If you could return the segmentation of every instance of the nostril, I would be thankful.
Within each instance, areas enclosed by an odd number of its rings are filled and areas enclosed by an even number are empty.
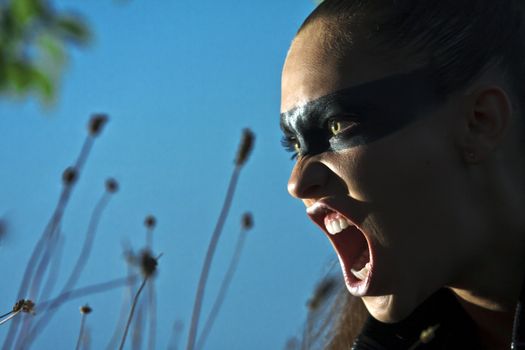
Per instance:
[[[290,195],[296,198],[302,199],[307,198],[311,198],[315,197],[315,193],[320,192],[321,186],[315,185],[309,186],[305,186],[300,184],[294,183],[289,183],[288,186],[288,191]]]
[[[288,181],[288,192],[294,197],[303,199],[304,198],[313,198],[319,196],[326,187],[329,169],[322,163],[314,161],[297,162]]]

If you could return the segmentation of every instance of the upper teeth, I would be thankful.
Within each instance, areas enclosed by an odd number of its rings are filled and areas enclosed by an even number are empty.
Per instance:
[[[333,235],[337,234],[345,229],[350,226],[349,222],[345,219],[340,217],[335,219],[327,220],[325,223],[326,228],[329,233]]]

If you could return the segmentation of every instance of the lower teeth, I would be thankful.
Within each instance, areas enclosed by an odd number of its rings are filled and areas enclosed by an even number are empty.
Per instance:
[[[352,274],[357,278],[360,280],[365,280],[367,277],[370,271],[370,262],[368,262],[363,268],[358,271],[354,269],[351,269]]]

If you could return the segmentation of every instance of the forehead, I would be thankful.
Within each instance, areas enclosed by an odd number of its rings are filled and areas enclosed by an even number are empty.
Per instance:
[[[423,104],[427,105],[437,97],[431,84],[428,79],[429,73],[427,69],[418,69],[411,72],[399,74],[390,75],[377,80],[369,81],[336,91],[317,98],[314,98],[306,102],[281,113],[282,118],[293,120],[297,119],[297,116],[315,113],[329,113],[329,109],[337,109],[342,111],[358,110],[360,107],[373,108],[382,112],[393,112],[397,110],[421,109],[419,105]],[[411,106],[419,106],[416,108],[408,108]]]
[[[401,64],[373,55],[367,54],[364,48],[360,49],[360,45],[356,45],[343,52],[332,52],[324,43],[323,28],[313,28],[303,32],[296,37],[289,51],[283,68],[281,98],[281,112],[285,112],[321,97],[340,90],[383,78],[392,75],[409,72],[419,68],[414,64],[405,63]]]

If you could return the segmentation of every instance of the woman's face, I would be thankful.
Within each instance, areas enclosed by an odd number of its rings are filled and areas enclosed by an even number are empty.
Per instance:
[[[374,60],[353,49],[342,59],[336,59],[319,46],[320,35],[307,29],[294,41],[283,70],[282,85],[281,126],[285,135],[284,144],[298,154],[288,185],[289,193],[305,203],[309,217],[326,233],[339,257],[348,290],[354,295],[362,297],[371,315],[384,322],[392,322],[404,318],[427,297],[439,288],[459,281],[470,272],[470,263],[488,246],[490,239],[484,239],[485,230],[477,220],[466,185],[465,167],[456,147],[454,134],[463,120],[459,103],[453,98],[438,104],[422,70],[406,65],[402,67]]]

